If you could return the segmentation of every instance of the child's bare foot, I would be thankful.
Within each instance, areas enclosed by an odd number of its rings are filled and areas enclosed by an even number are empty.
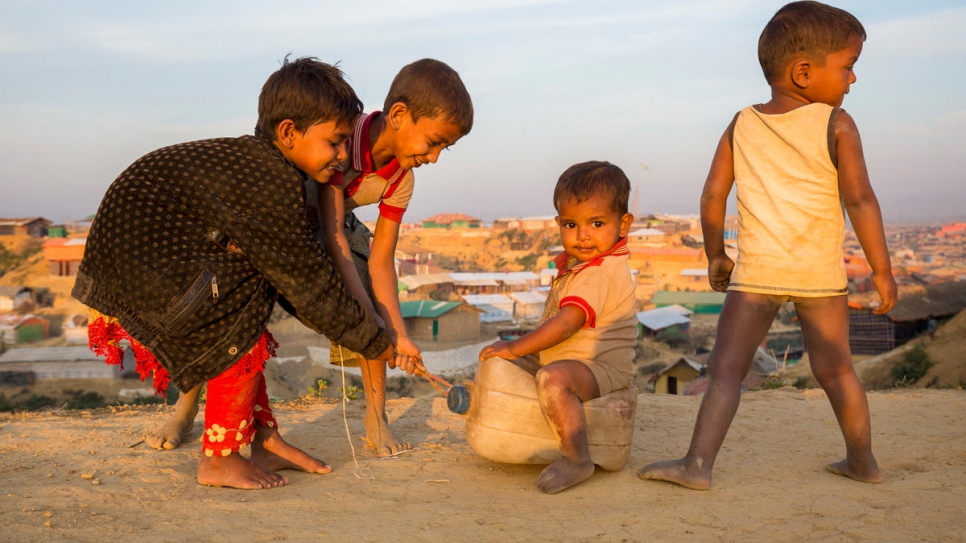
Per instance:
[[[412,449],[412,445],[399,437],[393,432],[384,416],[381,417],[375,414],[371,414],[367,411],[364,422],[366,433],[365,440],[368,445],[374,449],[380,457],[386,457],[404,451]]]
[[[658,480],[670,482],[695,490],[706,490],[710,488],[711,480],[710,472],[706,472],[698,466],[692,465],[683,458],[682,459],[661,461],[644,466],[638,472],[639,478],[647,480]]]
[[[198,409],[196,405],[194,412],[187,414],[175,412],[156,430],[145,437],[145,442],[150,446],[159,450],[171,450],[177,448],[186,439],[188,434],[194,428],[194,419]]]
[[[593,475],[595,469],[594,465],[590,460],[584,461],[578,461],[565,458],[561,458],[544,469],[538,477],[537,484],[542,491],[551,495],[573,486],[587,479]]]
[[[883,474],[874,461],[871,465],[860,465],[857,463],[852,467],[847,459],[840,460],[842,461],[826,465],[826,469],[831,472],[840,475],[862,482],[871,483],[879,483],[883,481]]]
[[[264,469],[258,466],[241,456],[237,451],[225,457],[217,456],[209,457],[203,456],[198,468],[197,479],[200,484],[219,487],[228,487],[242,489],[268,489],[289,484],[288,478]]]
[[[271,471],[286,469],[295,469],[310,473],[323,474],[330,473],[332,468],[324,462],[309,455],[300,449],[293,446],[284,441],[276,428],[261,427],[257,431],[251,445],[251,461],[256,466]]]
[[[194,421],[199,411],[198,400],[201,385],[180,395],[176,403],[174,412],[161,426],[145,437],[145,442],[150,446],[159,450],[171,450],[177,448],[185,439],[194,426]]]

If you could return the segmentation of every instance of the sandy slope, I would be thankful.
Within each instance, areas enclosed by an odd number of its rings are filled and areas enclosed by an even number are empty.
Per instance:
[[[293,485],[268,491],[241,491],[201,487],[193,479],[200,446],[196,441],[170,453],[130,445],[165,416],[157,407],[104,409],[95,411],[0,415],[0,541],[384,541],[683,541],[687,542],[864,541],[964,541],[966,532],[966,434],[963,430],[966,395],[963,391],[908,390],[870,393],[876,451],[888,478],[882,485],[864,485],[823,471],[824,464],[841,458],[843,449],[831,411],[822,391],[781,390],[747,393],[716,467],[714,486],[710,492],[694,492],[662,483],[640,481],[633,473],[642,463],[684,453],[700,398],[641,394],[631,463],[618,473],[600,472],[583,484],[553,497],[541,494],[533,483],[541,467],[493,464],[475,456],[465,443],[463,420],[447,411],[443,399],[391,400],[389,415],[398,429],[419,444],[414,452],[381,461],[359,444],[363,403],[351,401],[346,412],[364,478],[356,478],[340,403],[328,399],[279,405],[277,413],[287,439],[332,463],[336,471],[322,477],[290,472]]]

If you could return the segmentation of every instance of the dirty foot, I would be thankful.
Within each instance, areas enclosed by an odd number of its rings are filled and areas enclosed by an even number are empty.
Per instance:
[[[659,461],[642,467],[638,472],[639,478],[647,480],[659,480],[674,483],[690,489],[701,490],[706,490],[710,488],[711,480],[710,472],[706,473],[697,466],[690,465],[684,458],[676,460]]]
[[[565,458],[561,458],[543,470],[536,481],[538,486],[544,493],[553,494],[562,491],[587,479],[593,475],[595,468],[593,463],[589,461],[577,461]]]
[[[197,479],[200,484],[218,487],[228,487],[242,489],[267,489],[290,484],[287,478],[257,466],[243,457],[237,451],[226,457],[216,456],[212,457],[203,456],[197,471]]]
[[[400,452],[412,449],[412,445],[408,442],[400,438],[392,431],[384,415],[381,417],[367,413],[365,419],[364,424],[366,431],[365,442],[377,452],[378,456],[383,457],[387,457]]]
[[[309,455],[300,449],[293,446],[284,441],[276,428],[261,427],[256,431],[256,435],[251,444],[251,460],[254,465],[265,470],[274,471],[285,469],[295,469],[310,473],[323,474],[330,473],[332,468],[324,462]]]
[[[145,442],[150,446],[159,450],[169,450],[177,448],[185,439],[194,426],[194,422],[199,410],[197,400],[197,394],[192,395],[193,390],[180,396],[175,406],[175,412],[157,429],[145,436]]]
[[[826,469],[831,472],[840,475],[862,482],[871,483],[879,483],[883,481],[883,475],[873,459],[871,466],[867,465],[860,465],[857,462],[855,466],[850,466],[847,458],[840,461],[827,465]]]

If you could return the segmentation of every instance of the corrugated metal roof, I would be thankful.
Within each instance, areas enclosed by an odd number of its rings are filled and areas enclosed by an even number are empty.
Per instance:
[[[465,302],[471,305],[478,306],[493,304],[512,304],[513,300],[509,296],[502,294],[482,294],[478,295],[470,294],[465,294],[461,296]]]
[[[435,273],[437,274],[411,275],[403,276],[398,278],[399,281],[406,285],[407,288],[411,290],[424,286],[453,282],[450,274],[444,273]]]
[[[480,304],[482,305],[473,306],[483,312],[480,317],[482,322],[499,322],[512,321],[512,316],[509,311],[493,306],[485,304]]]
[[[31,291],[31,289],[27,287],[23,286],[9,286],[5,285],[0,287],[0,296],[14,297],[24,291]]]
[[[690,323],[690,311],[676,305],[672,305],[637,313],[637,320],[644,326],[651,330],[658,331],[676,325]],[[683,314],[682,310],[688,312]]]
[[[465,286],[499,286],[499,282],[495,280],[491,279],[468,279],[466,280],[458,280],[454,281],[454,285]]]
[[[454,309],[462,304],[462,302],[453,302],[430,300],[418,300],[410,301],[400,302],[401,313],[403,318],[417,317],[434,318],[442,315]]]
[[[20,314],[11,312],[11,313],[0,314],[0,329],[7,329],[5,330],[15,329],[19,326],[27,321],[35,318],[49,323],[44,317],[32,314]]]
[[[509,293],[509,296],[519,303],[526,304],[544,304],[546,301],[547,293],[532,290],[530,291]]]
[[[670,370],[679,364],[683,364],[688,366],[697,372],[700,373],[704,366],[698,362],[692,360],[687,357],[681,357],[680,359],[670,364],[663,369],[657,374],[658,376],[662,375]]]

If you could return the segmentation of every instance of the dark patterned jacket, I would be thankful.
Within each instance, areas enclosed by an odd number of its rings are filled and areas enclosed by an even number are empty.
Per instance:
[[[192,141],[160,149],[141,157],[117,178],[107,191],[90,230],[84,256],[72,294],[84,304],[117,319],[130,335],[148,348],[171,375],[172,381],[183,392],[221,373],[252,348],[266,326],[279,292],[291,303],[304,325],[372,359],[388,347],[390,338],[348,293],[330,259],[314,239],[306,220],[303,182],[306,177],[270,142],[259,136]]]

